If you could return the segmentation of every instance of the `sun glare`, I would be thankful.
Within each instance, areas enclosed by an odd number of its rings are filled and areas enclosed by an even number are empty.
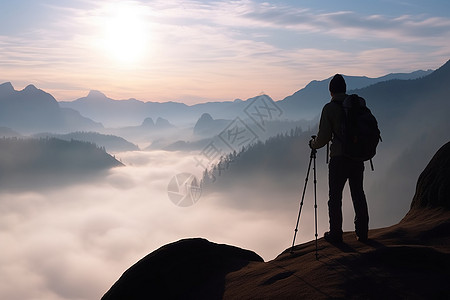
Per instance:
[[[105,15],[102,21],[103,30],[102,47],[109,57],[122,64],[131,64],[136,63],[142,60],[149,48],[149,25],[147,21],[144,17],[142,11],[139,6],[131,4],[115,4],[105,8]]]

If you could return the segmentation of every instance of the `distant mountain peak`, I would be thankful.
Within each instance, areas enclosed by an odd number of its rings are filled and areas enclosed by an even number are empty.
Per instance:
[[[143,127],[153,127],[155,125],[153,119],[150,117],[146,117],[148,118],[145,118],[142,124]]]
[[[37,91],[38,89],[32,84],[30,84],[26,86],[23,91],[28,92]]]
[[[97,90],[92,90],[88,93],[87,98],[97,98],[95,99],[102,98],[107,98],[106,95],[101,92]]]
[[[172,127],[173,125],[167,120],[163,118],[159,117],[158,117],[155,124],[156,126],[161,128],[166,127]]]
[[[12,84],[10,83],[12,82],[6,82],[1,84],[0,85],[0,89],[10,89],[14,90],[14,88]]]
[[[211,121],[213,120],[212,116],[208,113],[203,113],[198,121],[199,122]]]
[[[12,82],[7,82],[0,84],[0,96],[7,96],[15,92],[15,90],[11,83]]]
[[[201,117],[199,118],[194,127],[193,131],[195,135],[206,136],[213,136],[220,133],[230,122],[229,120],[223,119],[213,119],[211,115],[208,113],[203,113]]]
[[[441,68],[450,68],[450,58],[449,61],[448,59],[446,63],[443,63],[445,64],[440,67]]]
[[[450,72],[450,60],[447,61],[447,62],[435,71],[433,72],[436,74],[446,74],[446,76],[449,76]]]

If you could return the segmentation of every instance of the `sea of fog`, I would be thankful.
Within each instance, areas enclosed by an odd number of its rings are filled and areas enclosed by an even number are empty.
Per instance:
[[[169,182],[179,173],[190,173],[200,178],[202,171],[195,163],[196,153],[153,151],[149,152],[128,152],[115,154],[126,166],[113,169],[105,176],[88,182],[55,187],[49,186],[43,189],[8,192],[0,192],[0,242],[2,251],[0,257],[0,299],[99,299],[121,275],[128,268],[144,256],[164,245],[184,238],[201,237],[213,242],[229,244],[254,251],[267,261],[273,259],[292,244],[294,230],[304,178],[298,178],[299,184],[297,190],[258,193],[252,186],[245,190],[245,183],[240,187],[230,187],[226,194],[202,194],[196,203],[185,208],[172,203],[168,190]],[[296,244],[314,239],[314,214],[312,188],[309,184],[301,217]],[[326,167],[322,161],[319,167],[318,197],[319,237],[327,230],[328,222],[326,203],[327,197]],[[344,229],[353,230],[353,210],[348,199],[344,201]]]

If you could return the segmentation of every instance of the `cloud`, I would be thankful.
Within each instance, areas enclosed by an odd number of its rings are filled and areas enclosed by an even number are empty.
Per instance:
[[[189,237],[204,237],[216,242],[227,243],[255,250],[269,260],[287,247],[290,239],[290,231],[284,237],[280,232],[291,229],[282,211],[244,210],[228,205],[222,196],[204,197],[194,206],[186,208],[177,207],[169,200],[166,187],[173,176],[181,172],[195,172],[201,175],[201,170],[195,167],[194,153],[189,155],[172,152],[156,151],[152,152],[131,152],[118,155],[128,166],[112,170],[109,176],[87,184],[77,184],[45,190],[45,192],[33,191],[0,194],[0,237],[2,241],[2,249],[0,277],[0,299],[99,299],[127,268],[145,255],[167,243]],[[266,235],[260,235],[262,229]]]
[[[259,177],[241,178],[238,185],[229,186],[226,193],[214,193],[202,196],[194,206],[184,208],[174,205],[170,200],[167,192],[169,182],[175,174],[190,172],[199,177],[203,171],[196,166],[194,158],[200,154],[162,151],[142,152],[137,151],[116,154],[127,166],[111,170],[106,177],[81,184],[75,183],[69,186],[48,188],[44,192],[29,190],[13,193],[0,191],[0,239],[3,245],[0,260],[0,299],[99,299],[120,276],[129,267],[147,254],[168,243],[187,237],[203,237],[218,243],[225,243],[252,250],[269,260],[291,246],[305,174],[301,174],[298,178],[290,178],[294,183],[280,188],[273,179]],[[395,189],[404,179],[391,176],[392,166],[402,155],[401,151],[393,149],[392,145],[387,148],[382,144],[375,161],[376,172],[366,172],[366,188],[371,216],[371,226],[383,227],[401,219],[408,208],[410,197],[404,190]],[[317,161],[318,232],[320,238],[328,225],[327,200],[327,169],[323,155]],[[303,207],[296,244],[314,239],[314,207],[311,180]],[[352,204],[346,187],[343,204],[345,232],[354,230],[353,220],[354,214]],[[393,188],[388,191],[396,192],[388,195],[378,193],[385,178]],[[412,194],[414,181],[410,180],[408,185]],[[409,163],[410,159],[404,159],[401,163]]]
[[[110,58],[101,44],[103,28],[109,1],[84,1],[77,5],[56,3],[48,7],[50,17],[48,23],[31,24],[19,34],[12,36],[5,35],[0,37],[0,62],[5,69],[4,81],[12,81],[17,86],[25,86],[31,82],[50,92],[59,100],[74,99],[85,95],[87,90],[93,89],[102,90],[115,99],[135,98],[147,101],[183,100],[183,95],[190,95],[189,99],[231,100],[235,98],[249,98],[264,91],[276,99],[281,99],[303,87],[313,79],[323,79],[336,72],[349,71],[353,74],[373,76],[383,75],[393,70],[412,71],[416,68],[432,68],[441,65],[450,53],[446,42],[449,38],[450,22],[448,18],[425,15],[387,15],[362,13],[355,11],[320,11],[309,8],[254,1],[126,1],[128,5],[135,6],[148,27],[150,44],[146,56],[137,64],[130,66],[119,65]],[[375,67],[368,54],[375,49],[382,49],[384,53]]]
[[[421,15],[401,15],[396,17],[392,17],[385,15],[366,15],[353,11],[338,11],[325,13],[314,11],[310,9],[295,8],[286,6],[268,5],[263,4],[259,6],[253,4],[252,9],[240,16],[244,19],[248,19],[252,20],[257,24],[267,27],[289,29],[295,31],[306,32],[310,31],[344,39],[352,38],[355,39],[375,38],[384,39],[393,39],[408,42],[408,41],[421,42],[426,44],[430,37],[438,37],[447,36],[450,28],[450,19],[441,17],[436,17]],[[237,24],[246,24],[246,22],[240,22]],[[441,40],[440,46],[444,46]]]

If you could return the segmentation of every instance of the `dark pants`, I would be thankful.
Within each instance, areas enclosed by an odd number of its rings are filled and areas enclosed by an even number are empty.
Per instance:
[[[367,237],[369,217],[366,199],[363,188],[363,184],[364,162],[351,160],[351,159],[341,156],[339,156],[330,158],[329,167],[329,199],[328,203],[330,228],[330,234],[340,236],[342,235],[342,199],[343,189],[348,178],[352,200],[355,212],[355,217],[354,221],[356,234],[360,237]]]

